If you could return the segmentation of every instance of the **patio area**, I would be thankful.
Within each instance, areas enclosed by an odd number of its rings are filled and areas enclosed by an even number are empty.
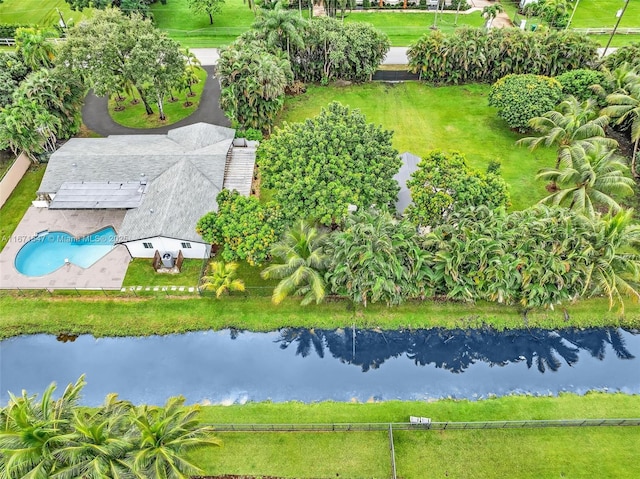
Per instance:
[[[122,285],[131,258],[125,246],[117,245],[111,251],[88,268],[82,268],[73,264],[66,264],[52,273],[41,276],[26,276],[17,271],[14,264],[16,256],[23,246],[40,232],[47,230],[52,231],[63,231],[80,238],[110,225],[118,232],[126,212],[125,210],[51,210],[47,208],[30,207],[3,250],[0,254],[0,289],[120,289]]]

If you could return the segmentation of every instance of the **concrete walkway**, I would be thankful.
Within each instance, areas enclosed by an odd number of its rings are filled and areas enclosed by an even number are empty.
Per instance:
[[[214,74],[215,69],[213,65],[202,66],[207,73],[207,77],[199,107],[193,114],[173,124],[162,127],[150,129],[143,129],[131,128],[120,125],[113,121],[108,113],[107,106],[107,97],[98,97],[91,92],[87,95],[82,112],[83,123],[90,129],[103,136],[113,135],[142,134],[165,134],[172,129],[200,122],[204,122],[224,126],[230,126],[230,122],[219,107],[220,85]],[[202,49],[208,51],[211,59],[215,56],[217,62],[217,49]],[[154,110],[158,109],[153,105]]]

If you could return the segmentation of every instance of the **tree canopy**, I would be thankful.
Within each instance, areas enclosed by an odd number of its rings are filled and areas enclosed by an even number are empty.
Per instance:
[[[286,207],[284,211],[289,218],[312,218],[325,225],[339,222],[347,213],[350,204],[364,209],[376,204],[380,208],[391,207],[395,202],[399,188],[393,177],[399,170],[401,161],[391,142],[392,133],[368,122],[361,112],[333,102],[317,116],[302,123],[285,123],[282,128],[276,128],[270,139],[261,143],[257,155],[257,161],[262,175],[263,187],[274,190],[274,200]]]
[[[457,152],[449,154],[435,151],[431,153],[422,159],[407,185],[411,193],[412,203],[405,212],[408,218],[415,224],[426,226],[439,224],[448,212],[473,206],[485,205],[492,209],[498,207],[509,205],[509,195],[507,185],[500,175],[493,172],[484,172],[475,171],[468,167],[464,155]]]

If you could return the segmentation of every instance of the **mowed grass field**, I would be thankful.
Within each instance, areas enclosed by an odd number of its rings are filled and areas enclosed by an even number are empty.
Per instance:
[[[394,439],[398,476],[405,479],[442,478],[551,478],[560,477],[583,478],[634,478],[640,476],[640,464],[637,460],[637,446],[640,442],[640,429],[636,427],[601,428],[440,431],[394,431]],[[462,421],[636,417],[640,408],[640,397],[621,394],[590,393],[584,396],[565,394],[558,397],[536,397],[514,396],[477,401],[390,402],[365,404],[331,403],[304,404],[295,402],[281,404],[257,403],[229,406],[207,406],[202,408],[201,421],[209,423],[321,423],[407,422],[410,415],[430,417],[435,421]],[[232,433],[218,434],[224,446],[200,449],[194,456],[209,474],[238,474],[275,475],[287,477],[344,477],[349,478],[390,477],[391,465],[387,434],[379,432],[359,433]]]
[[[18,23],[21,24],[35,24],[44,27],[51,27],[59,22],[60,18],[57,9],[61,12],[66,23],[76,23],[92,14],[92,9],[86,9],[82,12],[72,11],[64,0],[5,0],[0,5],[0,24]]]
[[[579,4],[572,21],[571,27],[576,28],[585,28],[594,27],[613,28],[617,20],[616,12],[624,7],[624,0],[580,0]],[[619,29],[628,28],[640,28],[640,2],[636,0],[629,0],[627,8],[619,24]]]
[[[384,129],[394,130],[393,144],[400,153],[408,151],[421,157],[434,149],[449,151],[457,150],[464,153],[470,166],[484,171],[491,160],[501,161],[502,175],[510,186],[512,209],[523,209],[536,203],[546,195],[545,183],[535,179],[537,171],[544,167],[552,167],[555,159],[555,149],[542,149],[531,152],[525,148],[515,146],[515,142],[522,136],[510,130],[506,123],[497,117],[495,109],[486,105],[490,85],[474,85],[434,87],[416,82],[394,84],[374,82],[366,84],[341,87],[332,86],[328,87],[309,86],[306,93],[286,100],[285,108],[278,122],[299,122],[316,115],[333,100],[361,110],[369,122],[382,125]]]

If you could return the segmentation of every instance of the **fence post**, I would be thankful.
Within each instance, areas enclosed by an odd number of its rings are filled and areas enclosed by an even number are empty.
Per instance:
[[[390,422],[388,431],[389,437],[390,448],[392,475],[392,479],[397,479],[396,463],[395,458],[395,453],[393,436],[392,425]]]

